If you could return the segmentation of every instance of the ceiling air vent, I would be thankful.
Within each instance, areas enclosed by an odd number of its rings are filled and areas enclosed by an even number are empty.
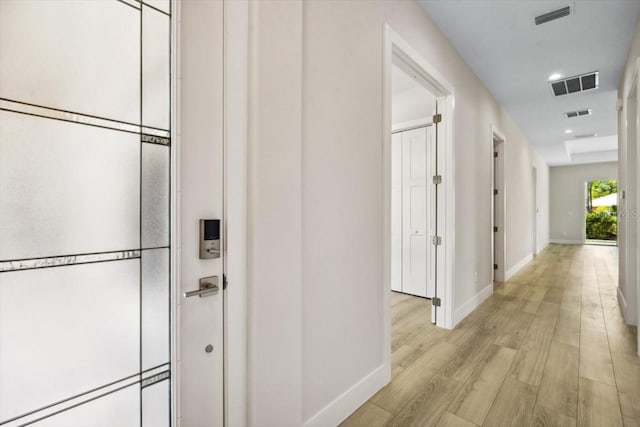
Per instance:
[[[591,115],[593,110],[589,109],[581,109],[583,110],[579,110],[568,112],[566,112],[565,115],[568,118],[573,118],[581,116]]]
[[[598,88],[599,81],[598,80],[598,72],[593,72],[582,75],[574,76],[566,79],[553,81],[549,83],[554,95],[558,96],[590,90]]]
[[[536,25],[539,25],[556,20],[570,15],[571,11],[570,5],[544,14],[543,14],[534,18]]]

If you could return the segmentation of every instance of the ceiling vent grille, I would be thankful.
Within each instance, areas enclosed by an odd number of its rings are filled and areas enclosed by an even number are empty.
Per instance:
[[[582,92],[598,88],[599,82],[598,72],[592,72],[583,75],[575,76],[566,79],[553,81],[549,83],[553,93],[555,96],[559,96],[574,93]]]
[[[534,20],[536,25],[540,25],[546,23],[571,15],[571,10],[570,6],[567,6],[541,15],[535,17]]]
[[[566,112],[565,115],[568,118],[573,118],[581,116],[591,115],[593,110],[589,109],[581,109],[583,110],[579,110],[568,112]]]

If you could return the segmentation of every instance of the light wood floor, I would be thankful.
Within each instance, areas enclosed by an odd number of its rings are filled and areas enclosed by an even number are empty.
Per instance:
[[[495,293],[451,332],[429,325],[429,301],[394,293],[392,313],[392,382],[375,395],[344,422],[342,426],[595,426],[599,427],[640,426],[640,360],[636,354],[636,329],[626,325],[619,310],[616,298],[617,266],[617,248],[602,246],[551,245],[507,283],[495,285]]]

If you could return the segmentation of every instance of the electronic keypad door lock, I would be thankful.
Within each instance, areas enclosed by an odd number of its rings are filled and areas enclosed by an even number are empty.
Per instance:
[[[200,219],[200,239],[199,259],[205,259],[220,258],[220,220],[212,219]]]

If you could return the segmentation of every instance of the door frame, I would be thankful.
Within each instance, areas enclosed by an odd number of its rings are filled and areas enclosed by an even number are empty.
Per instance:
[[[628,174],[630,168],[636,172],[636,181],[631,183],[627,176],[624,176],[624,189],[627,198],[631,193],[635,199],[635,212],[631,212],[625,199],[625,212],[618,212],[619,218],[624,214],[625,228],[624,249],[625,275],[624,279],[627,292],[627,302],[618,289],[618,301],[627,303],[621,304],[626,322],[630,324],[640,325],[640,266],[640,228],[640,221],[638,217],[640,210],[640,185],[636,182],[640,174],[640,64],[640,57],[635,62],[628,90],[624,93],[623,106],[624,139],[626,158],[625,173]],[[629,158],[629,122],[630,118],[629,103],[630,98],[635,101],[635,127],[635,158]],[[628,235],[633,224],[631,218],[635,218],[636,246],[630,246]],[[635,278],[629,271],[629,266],[632,262],[636,265]],[[640,357],[640,328],[638,328],[638,336],[637,353]],[[617,178],[620,182],[621,175]],[[617,246],[620,247],[620,241]]]
[[[224,192],[223,236],[224,270],[229,285],[223,292],[224,320],[224,385],[224,425],[246,425],[247,367],[247,179],[248,79],[249,0],[223,0],[223,7],[223,110]],[[171,243],[172,247],[171,256],[171,367],[171,424],[179,427],[178,419],[180,394],[179,387],[179,321],[178,302],[181,297],[178,284],[180,273],[179,253],[180,219],[179,189],[181,180],[180,162],[181,136],[178,109],[181,92],[179,78],[180,62],[180,0],[171,0],[172,21],[171,26],[171,140]]]
[[[490,128],[489,150],[490,168],[491,173],[490,178],[490,194],[491,217],[491,268],[493,281],[497,281],[504,282],[506,278],[506,245],[507,237],[506,228],[507,184],[504,178],[506,175],[506,158],[507,150],[506,137],[497,126],[492,124]],[[499,142],[502,156],[498,158],[501,165],[501,171],[502,175],[498,179],[498,189],[501,194],[500,200],[502,201],[500,208],[501,218],[501,224],[496,224],[495,213],[494,190],[496,185],[494,181],[495,173],[495,161],[494,157],[495,143],[496,138]],[[502,237],[501,252],[500,251],[501,259],[496,259],[495,255],[496,243],[496,232],[492,232],[495,226],[501,226],[498,230]],[[492,266],[498,262],[498,268],[496,269]]]
[[[537,238],[538,232],[538,199],[537,190],[538,184],[538,171],[536,166],[532,164],[532,225],[532,250],[534,258],[537,254],[538,250]]]
[[[438,204],[439,230],[442,240],[441,256],[437,258],[436,269],[439,280],[437,287],[442,303],[436,325],[450,330],[453,326],[452,317],[453,313],[454,281],[455,210],[453,136],[454,104],[455,89],[446,79],[407,42],[387,24],[385,24],[383,42],[383,117],[381,130],[383,170],[382,182],[383,194],[383,219],[382,302],[383,364],[388,379],[390,379],[391,365],[391,291],[390,287],[391,273],[391,139],[392,128],[391,107],[391,81],[392,63],[395,57],[411,68],[423,85],[437,97],[438,112],[442,114],[442,121],[438,126],[438,171],[442,178],[442,184],[437,186]]]

